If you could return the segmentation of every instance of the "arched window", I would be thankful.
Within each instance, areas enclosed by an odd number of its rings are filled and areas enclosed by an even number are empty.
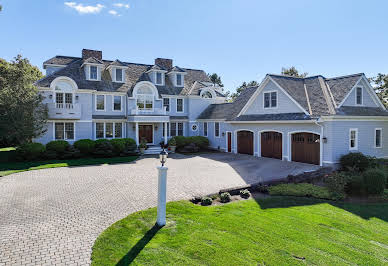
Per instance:
[[[210,99],[211,99],[216,97],[214,90],[209,88],[203,88],[201,91],[200,96],[201,98]]]
[[[153,89],[148,86],[141,86],[141,87],[137,89],[136,98],[137,108],[141,110],[151,110],[153,109],[154,99],[154,93]]]
[[[64,109],[62,108],[69,109],[73,109],[74,99],[74,92],[77,88],[77,86],[75,82],[71,79],[67,77],[58,77],[52,82],[50,87],[54,90],[56,107],[57,108]]]
[[[207,91],[202,94],[202,98],[212,98],[212,94],[208,91]]]

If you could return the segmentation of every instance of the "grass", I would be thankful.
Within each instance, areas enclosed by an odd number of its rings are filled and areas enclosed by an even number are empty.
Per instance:
[[[73,166],[98,165],[99,164],[110,164],[130,162],[135,160],[139,157],[137,156],[115,157],[111,158],[85,158],[62,160],[51,160],[41,161],[19,162],[9,161],[9,158],[12,158],[15,148],[2,148],[0,151],[0,177],[19,172],[50,168],[64,167]]]
[[[338,203],[310,198],[273,196],[265,199],[250,199],[216,206],[202,207],[186,201],[172,202],[167,204],[167,225],[162,228],[155,227],[156,209],[152,208],[132,214],[112,225],[99,236],[93,247],[92,265],[127,265],[131,263],[135,265],[164,265],[168,264],[181,265],[284,265],[307,264],[330,265],[356,264],[363,265],[382,265],[388,263],[388,203],[365,204]]]
[[[288,184],[282,184],[274,186],[269,187],[269,194],[273,195],[296,196],[303,196],[319,198],[324,199],[329,199],[333,200],[335,199],[332,195],[327,187],[322,187],[307,183],[301,183],[295,184],[292,183]]]

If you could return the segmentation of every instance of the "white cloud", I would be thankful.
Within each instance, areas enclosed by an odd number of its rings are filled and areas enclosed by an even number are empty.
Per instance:
[[[118,3],[113,4],[114,6],[120,8],[124,8],[129,9],[130,7],[130,5],[128,4]]]
[[[120,16],[122,15],[118,14],[118,12],[114,10],[109,10],[109,12],[108,13],[114,16]]]
[[[65,2],[64,4],[69,7],[74,9],[80,14],[96,14],[101,12],[101,11],[105,6],[101,4],[98,4],[94,6],[88,5],[84,5],[80,3],[78,4],[75,2]]]

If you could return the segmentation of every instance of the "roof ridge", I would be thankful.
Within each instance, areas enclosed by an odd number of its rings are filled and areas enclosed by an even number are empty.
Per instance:
[[[326,80],[330,80],[337,79],[345,78],[361,75],[365,75],[365,74],[361,72],[359,73],[354,74],[339,76],[330,78],[326,78]]]

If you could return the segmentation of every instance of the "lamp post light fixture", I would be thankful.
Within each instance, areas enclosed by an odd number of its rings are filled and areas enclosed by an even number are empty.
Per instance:
[[[167,172],[168,168],[164,166],[167,160],[168,155],[164,148],[163,148],[159,155],[160,163],[161,161],[161,166],[157,166],[158,172],[158,195],[157,216],[157,225],[160,226],[164,226],[166,223],[166,200],[167,178]]]

